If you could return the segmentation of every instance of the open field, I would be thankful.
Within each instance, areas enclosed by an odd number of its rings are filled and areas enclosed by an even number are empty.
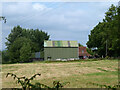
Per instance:
[[[9,71],[9,73],[13,73],[17,75],[18,76],[23,76],[30,77],[35,74],[37,73],[41,73],[41,77],[37,76],[35,80],[31,81],[34,83],[36,82],[40,82],[49,86],[52,86],[52,82],[56,80],[58,80],[62,82],[69,82],[71,83],[67,85],[64,87],[71,88],[98,88],[98,86],[96,86],[88,84],[89,82],[101,84],[112,85],[118,84],[118,60],[100,60],[98,61],[83,61],[65,62],[50,62],[52,63],[46,62],[40,62],[32,63],[14,64],[3,64],[2,67],[2,87],[5,88],[13,88],[20,87],[20,85],[16,84],[15,80],[10,76],[7,78],[6,79],[6,75]]]

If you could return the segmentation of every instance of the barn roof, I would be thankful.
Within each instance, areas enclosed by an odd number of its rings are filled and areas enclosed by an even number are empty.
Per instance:
[[[77,41],[44,41],[44,47],[78,47],[78,45]]]
[[[80,46],[79,49],[79,56],[92,56],[87,52],[86,47]]]

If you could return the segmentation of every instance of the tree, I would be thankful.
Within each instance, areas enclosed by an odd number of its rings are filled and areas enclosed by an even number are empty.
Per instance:
[[[1,53],[2,57],[2,63],[10,63],[9,58],[8,51],[6,50],[1,51],[2,55]]]
[[[8,51],[14,41],[16,40],[16,38],[22,37],[22,28],[19,26],[16,27],[14,27],[11,31],[11,32],[6,39],[7,39],[7,42],[5,43],[7,47]]]
[[[118,28],[119,24],[118,23],[119,18],[118,11],[119,11],[117,6],[116,8],[114,5],[111,5],[111,6],[105,14],[105,19],[104,17],[103,22],[99,22],[98,25],[96,25],[93,29],[92,31],[91,29],[91,34],[89,36],[89,41],[87,42],[87,46],[90,48],[97,47],[98,49],[98,53],[101,57],[102,55],[106,56],[106,48],[108,52],[108,56],[113,56],[115,57],[120,56],[118,53],[120,53],[120,49],[119,44],[120,36],[119,32],[120,32]],[[107,44],[107,49],[106,47]]]
[[[49,35],[45,32],[41,30],[37,29],[33,30],[34,29],[25,29],[19,26],[16,27],[14,27],[11,31],[11,32],[7,38],[6,37],[7,41],[6,44],[9,55],[9,60],[10,58],[11,62],[15,63],[16,62],[25,62],[23,61],[27,62],[30,57],[31,53],[40,52],[38,51],[43,52],[43,50],[44,40],[48,40],[49,39]],[[23,53],[24,52],[26,53]]]
[[[82,44],[78,43],[79,48],[80,46],[84,46]]]
[[[31,52],[33,47],[34,48],[32,45],[33,44],[31,40],[27,38],[23,37],[19,37],[21,38],[17,38],[12,44],[8,51],[11,62],[15,63],[18,62],[22,62],[20,60],[22,59],[20,57],[24,56],[23,55],[25,50],[23,52],[23,48],[26,49],[26,50],[27,52],[30,48]],[[24,52],[23,53],[23,54],[20,53]],[[28,52],[29,54],[31,53],[29,52]],[[26,44],[26,48],[25,47]],[[26,52],[25,53],[26,56]],[[28,47],[27,48],[27,46],[28,46]],[[29,48],[29,46],[30,46],[30,47]],[[28,56],[28,58],[29,58],[29,57]],[[21,55],[22,55],[22,56],[21,56]]]
[[[20,50],[20,62],[29,62],[29,60],[32,54],[31,52],[32,52],[31,48],[30,43],[24,43]]]
[[[0,16],[0,22],[3,18],[4,22],[5,24],[6,22],[6,18],[2,16]]]
[[[30,40],[36,44],[36,49],[34,51],[38,52],[39,51],[43,51],[43,48],[44,40],[48,40],[50,36],[45,32],[41,30],[37,29],[33,30],[34,29],[24,29],[19,26],[15,27],[12,29],[10,34],[9,35],[7,39],[6,37],[7,41],[6,44],[8,51],[11,45],[16,39],[16,38],[23,37],[29,38]]]
[[[39,42],[38,45],[40,51],[43,51],[44,45],[44,40],[48,40],[49,39],[49,35],[46,35],[48,34],[42,31],[43,30],[39,31],[38,29],[36,30],[35,31],[36,35],[35,33],[35,41],[38,42]],[[40,38],[40,36],[41,36],[41,37]]]

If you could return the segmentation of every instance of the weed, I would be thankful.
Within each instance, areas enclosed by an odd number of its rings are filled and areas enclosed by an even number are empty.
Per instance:
[[[40,76],[42,74],[38,74],[40,73],[34,75],[29,79],[25,77],[16,77],[18,76],[12,73],[7,73],[6,78],[10,75],[15,79],[13,80],[17,79],[17,83],[21,85],[23,90],[27,90],[25,89],[32,87],[30,88],[36,87],[34,85],[29,82],[34,79],[34,77],[35,79],[37,75]]]
[[[64,85],[68,84],[66,83],[70,83],[68,82],[60,83],[60,81],[53,81],[53,87],[50,87],[44,84],[42,84],[38,82],[34,84],[31,84],[30,81],[34,79],[34,77],[35,79],[38,74],[38,76],[42,75],[40,74],[39,73],[34,75],[29,79],[25,77],[17,77],[15,74],[11,73],[7,73],[6,78],[10,75],[15,79],[13,80],[17,79],[17,83],[19,84],[20,82],[20,86],[21,85],[23,90],[26,90],[32,88],[40,88],[38,89],[42,88],[46,88],[50,89],[54,88],[58,90],[60,88],[64,87]]]
[[[65,85],[71,82],[68,82],[60,83],[60,81],[53,81],[53,88],[57,88],[55,89],[61,88]]]
[[[103,71],[108,72],[108,71],[101,68],[96,68],[99,70]]]
[[[120,85],[119,84],[118,85],[101,85],[101,84],[97,84],[97,83],[91,83],[90,81],[89,83],[86,84],[92,84],[93,85],[99,86],[100,88],[108,88],[108,89],[116,90],[117,88],[120,88]],[[119,83],[120,83],[120,82]]]

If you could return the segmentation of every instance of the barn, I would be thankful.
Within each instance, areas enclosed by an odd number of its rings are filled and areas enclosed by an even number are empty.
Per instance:
[[[78,45],[77,41],[44,41],[44,60],[56,60],[65,59],[78,58],[79,54],[78,56],[79,53],[78,52]]]
[[[84,59],[90,56],[92,56],[87,52],[86,47],[82,46],[80,46],[79,49],[79,57],[80,59]]]

